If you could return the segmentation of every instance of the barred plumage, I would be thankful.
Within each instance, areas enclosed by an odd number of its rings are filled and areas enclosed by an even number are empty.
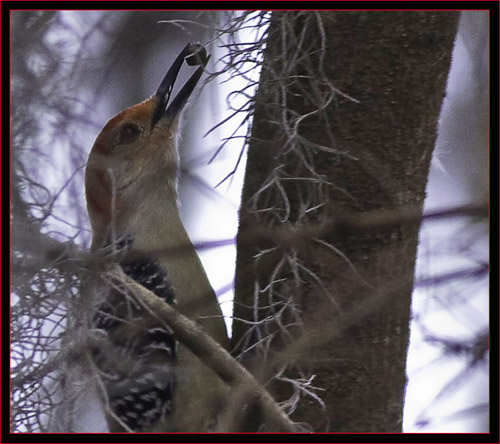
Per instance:
[[[105,381],[110,406],[114,414],[133,431],[141,431],[171,412],[175,385],[175,376],[173,371],[176,361],[176,349],[177,343],[173,334],[167,325],[154,324],[133,329],[133,335],[121,335],[116,339],[112,333],[125,325],[143,322],[146,316],[144,308],[118,290],[114,290],[99,308],[94,318],[95,327],[107,331],[111,342],[110,346],[113,350],[113,358],[119,355],[121,364],[115,365],[106,362],[109,356],[95,356],[101,367],[106,369],[108,374]],[[143,258],[121,265],[124,273],[168,303],[175,304],[175,296],[166,274],[152,259]]]

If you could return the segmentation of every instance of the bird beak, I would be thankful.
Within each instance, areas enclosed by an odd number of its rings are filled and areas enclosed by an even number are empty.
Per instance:
[[[202,45],[189,43],[186,46],[177,57],[172,65],[166,74],[154,96],[156,100],[155,108],[153,113],[152,122],[153,128],[162,118],[173,118],[179,114],[196,86],[210,57]],[[184,59],[189,66],[199,65],[199,67],[193,75],[188,80],[169,105],[168,104],[176,78],[182,66]]]

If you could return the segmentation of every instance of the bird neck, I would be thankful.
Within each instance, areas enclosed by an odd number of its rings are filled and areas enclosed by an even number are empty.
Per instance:
[[[151,259],[166,272],[167,278],[172,287],[177,299],[177,307],[181,313],[195,320],[213,337],[223,345],[227,346],[227,335],[224,322],[220,321],[222,314],[216,298],[200,260],[181,220],[177,199],[165,192],[153,196],[149,196],[156,204],[146,203],[138,209],[138,218],[129,224],[133,238],[133,251],[144,257]]]
[[[121,221],[120,231],[133,237],[133,249],[147,252],[152,252],[165,249],[174,249],[192,245],[184,228],[180,215],[177,194],[177,190],[171,187],[163,187],[159,184],[155,189],[136,195],[126,210]]]

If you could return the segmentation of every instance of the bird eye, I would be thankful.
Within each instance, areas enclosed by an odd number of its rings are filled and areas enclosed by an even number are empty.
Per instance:
[[[135,124],[129,123],[123,126],[120,131],[119,140],[119,144],[128,144],[132,143],[137,140],[141,133],[141,127]]]

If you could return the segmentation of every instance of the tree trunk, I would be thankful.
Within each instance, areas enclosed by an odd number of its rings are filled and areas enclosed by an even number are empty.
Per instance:
[[[256,103],[240,214],[233,335],[233,344],[264,382],[277,375],[269,386],[278,401],[287,400],[294,420],[308,424],[313,431],[348,432],[401,432],[406,376],[405,372],[412,287],[420,221],[430,163],[458,19],[456,12],[290,12],[273,12]],[[257,430],[258,424],[246,423],[246,430]],[[325,404],[306,394],[312,390]],[[315,392],[309,383],[324,390]],[[292,394],[302,393],[300,402]]]

